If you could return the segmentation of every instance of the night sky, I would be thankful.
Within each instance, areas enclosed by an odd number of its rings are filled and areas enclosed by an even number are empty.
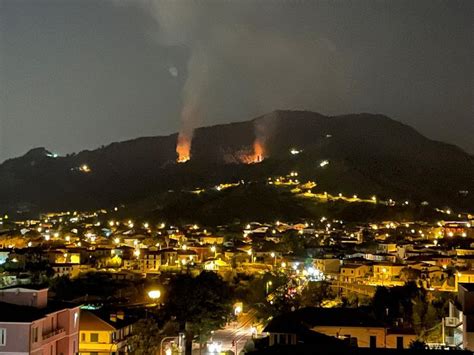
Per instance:
[[[325,0],[194,1],[188,0],[0,0],[0,160],[23,154],[32,147],[42,146],[61,154],[99,147],[115,141],[144,136],[169,134],[180,129],[180,111],[188,100],[198,109],[191,125],[197,126],[243,120],[277,109],[307,109],[326,114],[365,112],[382,113],[413,126],[429,137],[456,144],[474,154],[474,0],[391,0]]]

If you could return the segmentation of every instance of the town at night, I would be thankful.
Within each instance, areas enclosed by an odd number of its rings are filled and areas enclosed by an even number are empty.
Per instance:
[[[467,0],[376,1],[206,0],[0,0],[0,355],[145,355],[388,354],[472,354],[474,350],[474,93],[474,2]]]

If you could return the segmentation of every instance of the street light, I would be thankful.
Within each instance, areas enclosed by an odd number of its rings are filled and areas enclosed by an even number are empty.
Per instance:
[[[234,313],[236,316],[240,315],[242,311],[242,307],[240,305],[236,305],[234,309]]]
[[[270,286],[272,285],[272,281],[270,280],[266,282],[266,292],[267,296],[269,292],[269,286]]]
[[[217,251],[216,246],[212,245],[214,246],[211,246],[210,250],[211,248],[211,250],[214,254],[214,258],[216,258],[217,253],[215,252]]]
[[[156,300],[160,298],[161,296],[161,291],[159,290],[150,290],[148,293],[148,297],[153,300]]]
[[[271,256],[274,260],[273,261],[273,265],[276,266],[276,254],[275,252],[271,252],[270,256],[271,254]]]

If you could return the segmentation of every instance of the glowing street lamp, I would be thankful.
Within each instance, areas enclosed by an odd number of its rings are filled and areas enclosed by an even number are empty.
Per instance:
[[[240,305],[236,305],[234,308],[234,314],[237,316],[241,314],[242,312],[242,306]]]
[[[271,252],[271,254],[270,254],[273,259],[274,259],[273,262],[273,266],[276,266],[276,254],[275,252]]]
[[[247,253],[250,257],[250,262],[253,262],[253,258],[252,253],[253,255],[252,249],[249,249],[247,252]]]
[[[160,298],[161,296],[161,291],[159,290],[150,290],[148,293],[148,297],[153,300],[156,300]]]
[[[272,286],[272,281],[270,280],[266,282],[266,292],[267,296],[269,292],[269,287]]]
[[[211,246],[210,250],[211,248],[211,250],[214,254],[214,258],[216,258],[217,252],[216,246],[212,245],[214,246]]]

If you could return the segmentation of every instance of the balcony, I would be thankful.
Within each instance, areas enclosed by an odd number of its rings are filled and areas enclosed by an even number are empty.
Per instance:
[[[459,327],[462,323],[462,321],[456,317],[446,317],[444,318],[445,326],[451,328],[455,328]]]
[[[46,343],[57,340],[59,338],[63,335],[65,335],[66,331],[64,328],[59,328],[47,333],[46,333],[42,335],[42,339],[43,343]]]

